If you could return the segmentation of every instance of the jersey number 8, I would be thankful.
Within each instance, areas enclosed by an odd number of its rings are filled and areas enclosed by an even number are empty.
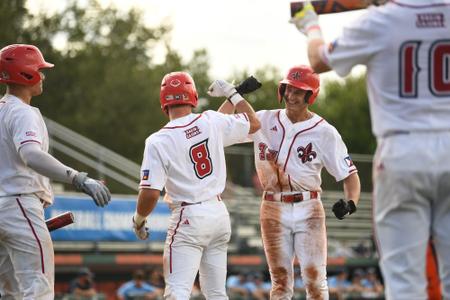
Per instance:
[[[193,164],[195,174],[199,179],[203,179],[211,174],[213,170],[212,162],[210,157],[210,153],[208,147],[208,139],[194,145],[190,149],[190,158]]]

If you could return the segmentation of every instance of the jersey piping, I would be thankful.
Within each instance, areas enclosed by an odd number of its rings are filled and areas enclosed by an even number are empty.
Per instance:
[[[193,120],[189,123],[185,125],[171,126],[161,128],[163,129],[172,129],[183,128],[189,126],[199,119],[202,115],[201,113],[200,115]]]

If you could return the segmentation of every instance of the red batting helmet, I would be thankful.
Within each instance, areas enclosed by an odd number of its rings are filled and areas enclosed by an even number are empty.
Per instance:
[[[36,85],[41,79],[39,72],[40,69],[47,68],[52,68],[54,65],[45,61],[41,52],[36,46],[23,44],[15,44],[4,47],[0,51],[0,83],[11,83],[25,85]]]
[[[196,90],[194,81],[188,73],[184,72],[173,72],[164,76],[161,84],[160,97],[161,107],[164,112],[168,106],[184,104],[189,104],[196,108],[197,105],[198,95]]]
[[[319,92],[320,82],[319,76],[315,73],[311,67],[305,65],[301,65],[290,68],[285,78],[279,82],[278,91],[278,99],[281,103],[285,90],[287,84],[300,89],[310,91],[308,100],[308,104],[313,104]]]

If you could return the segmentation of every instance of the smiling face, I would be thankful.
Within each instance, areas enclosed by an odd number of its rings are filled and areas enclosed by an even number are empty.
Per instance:
[[[286,85],[286,88],[284,94],[284,99],[286,107],[286,109],[302,110],[308,107],[308,103],[305,100],[306,94],[307,96],[308,91],[301,89],[295,87],[290,85]]]

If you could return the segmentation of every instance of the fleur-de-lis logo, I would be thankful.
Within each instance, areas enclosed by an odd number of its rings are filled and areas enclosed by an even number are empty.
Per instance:
[[[317,157],[317,153],[316,152],[312,150],[312,144],[310,143],[305,147],[299,146],[297,149],[298,157],[301,159],[302,163],[310,162]]]
[[[297,80],[301,79],[300,78],[300,74],[297,70],[296,72],[291,74],[292,79]]]

